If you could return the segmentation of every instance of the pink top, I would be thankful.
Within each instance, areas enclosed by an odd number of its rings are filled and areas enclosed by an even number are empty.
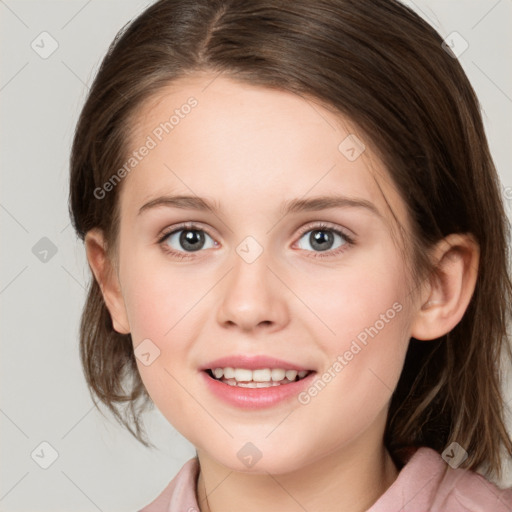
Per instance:
[[[502,490],[476,472],[460,468],[454,469],[448,465],[436,451],[427,447],[420,447],[414,452],[391,485],[370,508],[367,512],[512,512],[512,488]],[[196,495],[196,488],[199,466],[197,458],[192,458],[184,464],[180,471],[156,499],[138,512],[200,512]]]

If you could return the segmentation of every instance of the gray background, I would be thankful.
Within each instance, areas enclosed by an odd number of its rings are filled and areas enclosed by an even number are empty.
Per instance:
[[[92,406],[79,363],[77,335],[80,315],[85,298],[85,288],[90,276],[82,244],[78,242],[70,225],[67,208],[68,160],[73,130],[86,93],[103,55],[118,30],[149,4],[142,0],[36,1],[0,0],[0,43],[2,51],[0,82],[1,177],[0,214],[2,244],[0,285],[1,317],[1,352],[0,423],[2,442],[0,487],[0,511],[135,511],[150,502],[166,485],[186,460],[194,455],[194,447],[173,429],[157,409],[145,416],[149,434],[159,451],[147,450],[113,421],[106,421]],[[470,45],[459,58],[479,96],[492,152],[501,177],[509,215],[512,209],[512,181],[510,141],[512,113],[511,32],[512,0],[472,1],[413,1],[403,2],[414,8],[445,37],[456,30]],[[40,53],[51,49],[52,40],[39,34],[46,31],[58,44],[56,51],[45,59],[31,47],[32,41]],[[39,445],[46,440],[58,453],[58,459],[46,470],[38,465],[51,461],[51,449]],[[512,485],[512,472],[510,467],[502,483]],[[507,399],[512,401],[511,384],[506,387]]]

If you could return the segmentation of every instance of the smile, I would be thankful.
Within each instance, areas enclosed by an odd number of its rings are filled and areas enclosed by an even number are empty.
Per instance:
[[[217,368],[205,370],[211,377],[225,384],[232,386],[251,388],[261,388],[274,387],[292,383],[300,380],[306,377],[312,371],[304,370],[299,371],[290,369],[278,368],[267,368],[255,369],[224,367],[226,368],[217,367]]]

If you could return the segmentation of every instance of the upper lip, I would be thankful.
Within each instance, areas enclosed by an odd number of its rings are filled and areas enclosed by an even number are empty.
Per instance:
[[[232,368],[240,368],[253,370],[258,369],[263,369],[267,368],[272,369],[279,369],[303,371],[304,370],[312,370],[299,364],[293,363],[276,358],[262,355],[253,356],[243,355],[233,355],[224,357],[208,362],[200,368],[202,370],[231,367]]]

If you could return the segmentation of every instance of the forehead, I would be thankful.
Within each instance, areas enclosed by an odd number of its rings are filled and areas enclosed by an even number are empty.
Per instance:
[[[223,211],[237,213],[275,209],[284,201],[311,196],[335,194],[363,198],[374,203],[385,217],[390,214],[383,193],[402,223],[406,221],[405,206],[393,186],[387,171],[372,150],[372,144],[350,120],[326,109],[313,99],[299,96],[285,91],[246,84],[224,76],[201,74],[177,80],[148,99],[132,118],[131,134],[128,142],[129,154],[145,152],[125,179],[121,201],[121,210],[128,212],[157,196],[167,194],[194,195],[212,199]]]

